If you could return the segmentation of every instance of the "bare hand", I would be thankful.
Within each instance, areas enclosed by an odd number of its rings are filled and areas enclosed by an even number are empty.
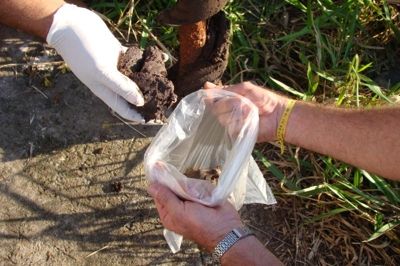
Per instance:
[[[288,100],[286,97],[277,94],[267,89],[257,86],[250,82],[246,82],[230,86],[220,86],[207,82],[204,86],[205,89],[222,89],[236,93],[245,97],[254,103],[259,109],[260,125],[259,129],[258,142],[272,141],[276,140],[276,133],[279,122]],[[236,103],[233,101],[217,101],[213,107],[218,114],[221,115],[228,109],[233,109],[229,106]]]
[[[212,251],[220,240],[230,231],[235,228],[242,226],[239,215],[233,206],[227,200],[223,205],[213,208],[189,201],[185,201],[180,199],[170,190],[166,187],[154,182],[148,189],[148,191],[154,199],[162,224],[168,229],[184,236],[184,238],[192,240],[204,248],[208,251]]]

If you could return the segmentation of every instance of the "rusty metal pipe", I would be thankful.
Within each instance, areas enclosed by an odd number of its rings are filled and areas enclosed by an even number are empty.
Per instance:
[[[203,73],[204,71],[200,68],[204,68],[204,61],[200,63],[203,50],[207,50],[207,38],[209,37],[208,30],[208,20],[219,12],[226,4],[229,0],[178,0],[177,4],[173,7],[160,13],[158,17],[158,21],[164,24],[171,25],[179,25],[178,36],[180,45],[179,50],[179,60],[177,68],[178,72],[177,76],[178,78],[177,83],[183,76],[192,75],[197,78],[200,72],[204,74],[203,77],[207,77],[209,73]],[[191,89],[181,92],[182,89],[179,85],[176,92],[181,96],[190,91]],[[198,73],[188,73],[193,71],[196,69]],[[213,42],[214,42],[216,36],[213,36]],[[208,69],[211,71],[212,67]]]
[[[161,23],[171,25],[180,25],[179,30],[178,37],[180,45],[179,52],[179,71],[184,73],[185,67],[195,62],[200,55],[202,50],[206,43],[207,35],[207,19],[218,13],[226,4],[229,0],[178,0],[177,4],[170,9],[163,11],[159,14],[158,19]]]

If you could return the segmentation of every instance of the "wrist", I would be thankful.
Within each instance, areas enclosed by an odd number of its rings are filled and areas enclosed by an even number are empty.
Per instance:
[[[247,227],[243,226],[244,227],[239,227],[232,230],[227,234],[225,236],[217,245],[214,249],[213,254],[213,258],[219,261],[225,254],[227,252],[235,245],[241,240],[254,234]]]
[[[45,39],[50,28],[53,20],[54,15],[58,9],[64,2],[63,0],[43,1],[34,1],[2,1],[0,11],[0,23],[11,27],[16,28],[31,34]]]
[[[252,256],[252,254],[247,254],[243,251],[249,246],[253,246],[253,243],[258,242],[257,238],[253,235],[249,235],[248,237],[241,239],[234,245],[229,249],[227,251],[220,259],[221,265],[230,265],[234,258],[241,257],[248,255]]]
[[[276,118],[274,122],[274,132],[273,130],[274,137],[274,141],[278,140],[278,130],[279,126],[288,107],[290,103],[291,99],[285,98],[283,98],[276,109]]]
[[[280,266],[284,265],[279,261],[279,259],[272,254],[254,235],[248,235],[250,236],[241,239],[234,245],[222,256],[220,261],[222,265],[256,265],[254,266],[263,265]]]
[[[289,99],[285,107],[284,111],[280,118],[280,119],[276,133],[277,137],[277,141],[281,149],[281,154],[283,154],[285,149],[285,138],[288,121],[290,117],[296,103],[296,101],[291,99]]]
[[[273,94],[275,99],[274,103],[270,103],[266,102],[260,110],[260,134],[257,142],[276,141],[277,139],[277,131],[280,121],[288,103],[290,99],[279,95]]]
[[[285,137],[284,139],[286,143],[289,143],[295,145],[299,145],[299,139],[303,134],[304,128],[303,130],[304,121],[301,120],[306,117],[302,113],[304,109],[304,107],[308,105],[306,102],[301,101],[297,101],[296,104],[293,109],[287,123]]]
[[[51,1],[51,3],[46,3],[47,7],[47,9],[46,11],[48,15],[47,14],[46,18],[43,23],[43,27],[40,38],[41,37],[46,40],[47,36],[53,22],[54,18],[54,17],[57,12],[65,3],[63,0],[59,0],[55,1]]]
[[[204,237],[204,241],[197,242],[206,249],[207,252],[212,253],[220,241],[223,240],[226,235],[231,231],[236,228],[244,227],[243,226],[243,224],[239,221],[229,221],[231,222],[225,224],[221,226],[215,230],[209,230],[210,233],[208,235],[207,233],[201,234],[201,237]],[[203,245],[200,243],[204,243]]]

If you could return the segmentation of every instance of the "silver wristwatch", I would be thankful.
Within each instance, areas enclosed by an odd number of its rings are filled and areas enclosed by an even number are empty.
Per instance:
[[[217,245],[214,250],[212,256],[215,260],[219,260],[236,242],[243,238],[253,234],[249,228],[245,227],[239,227],[241,228],[234,229],[227,234],[225,236]]]

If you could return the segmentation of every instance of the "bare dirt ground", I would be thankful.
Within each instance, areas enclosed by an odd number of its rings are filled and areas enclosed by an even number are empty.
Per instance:
[[[146,191],[147,182],[144,176],[142,162],[144,153],[156,131],[156,127],[135,127],[143,136],[112,116],[106,106],[99,100],[70,73],[62,74],[58,71],[36,70],[27,75],[26,65],[5,68],[4,64],[32,62],[34,58],[45,61],[54,61],[59,59],[46,56],[46,49],[42,44],[21,33],[1,27],[0,74],[0,126],[0,264],[35,265],[115,265],[132,264],[137,265],[160,264],[201,264],[201,255],[195,245],[186,244],[182,252],[176,255],[171,254],[164,239],[154,206]],[[47,79],[54,84],[43,86],[44,76],[51,73]],[[115,182],[121,182],[121,192],[117,191]]]

